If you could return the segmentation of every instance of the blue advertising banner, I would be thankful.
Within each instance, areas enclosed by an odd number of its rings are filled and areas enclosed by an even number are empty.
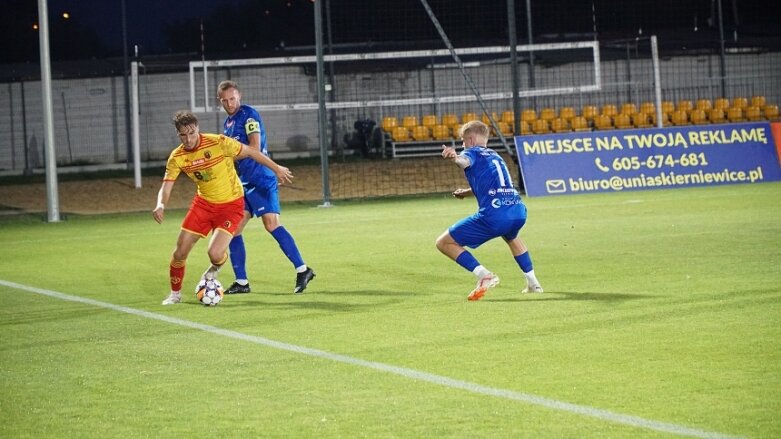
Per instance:
[[[781,180],[781,168],[770,122],[748,123],[587,132],[515,137],[516,149],[527,196],[536,196],[651,189],[761,182]]]

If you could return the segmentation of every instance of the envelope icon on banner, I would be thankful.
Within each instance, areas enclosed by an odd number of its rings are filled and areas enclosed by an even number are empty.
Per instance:
[[[548,193],[561,193],[566,192],[566,188],[565,181],[561,179],[557,179],[555,180],[546,180],[546,188]]]

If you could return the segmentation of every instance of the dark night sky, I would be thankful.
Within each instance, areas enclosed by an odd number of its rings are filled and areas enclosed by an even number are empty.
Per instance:
[[[125,0],[129,56],[133,56],[133,45],[139,45],[139,56],[176,53],[200,53],[199,20],[203,19],[205,28],[206,56],[211,58],[228,53],[238,56],[254,50],[275,50],[283,40],[286,47],[314,45],[311,0]],[[668,31],[666,42],[674,38],[711,38],[718,33],[713,21],[715,0],[531,0],[534,37],[568,39],[575,35],[592,35],[595,22],[599,38],[617,39],[637,36],[640,29],[646,34]],[[122,0],[48,0],[52,56],[55,61],[122,57]],[[348,43],[439,41],[439,37],[418,0],[328,0],[332,11],[331,26],[334,44]],[[454,43],[462,46],[479,44],[487,40],[506,41],[506,2],[502,0],[427,0]],[[1,0],[12,13],[0,14],[0,64],[37,62],[38,34],[32,27],[37,21],[37,2],[32,0]],[[733,28],[740,28],[741,37],[781,37],[778,21],[780,2],[765,0],[722,0],[727,35],[732,35]],[[515,0],[519,40],[526,38],[525,0]],[[70,14],[68,21],[62,18],[63,11]]]
[[[130,45],[140,44],[152,52],[162,51],[164,38],[162,28],[163,24],[208,16],[218,5],[237,5],[241,0],[195,0],[183,1],[161,0],[126,0],[127,39]],[[73,20],[82,20],[88,26],[95,29],[109,48],[122,48],[122,12],[120,0],[48,0],[50,21],[58,19],[64,11],[69,11]]]

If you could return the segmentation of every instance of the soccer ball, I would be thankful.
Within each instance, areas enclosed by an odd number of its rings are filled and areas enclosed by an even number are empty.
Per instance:
[[[216,279],[201,279],[196,287],[196,297],[204,306],[215,306],[220,303],[224,295],[224,289],[220,282]]]

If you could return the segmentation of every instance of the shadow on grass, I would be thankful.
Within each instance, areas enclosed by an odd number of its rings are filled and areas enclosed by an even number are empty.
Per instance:
[[[486,299],[495,302],[518,302],[541,301],[605,301],[609,302],[644,299],[658,298],[658,296],[649,295],[618,293],[604,293],[582,292],[547,292],[543,293],[521,294],[516,295],[510,298],[498,299],[492,299],[487,296]]]

